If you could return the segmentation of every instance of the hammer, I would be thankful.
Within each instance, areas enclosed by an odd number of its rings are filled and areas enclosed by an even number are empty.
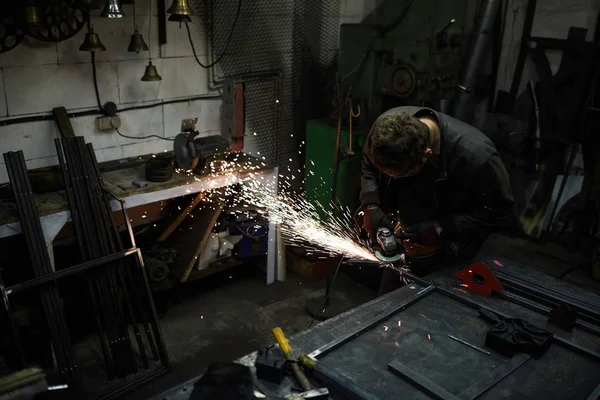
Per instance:
[[[367,400],[380,400],[377,396],[365,391],[349,379],[311,359],[305,355],[301,355],[299,361],[295,356],[283,332],[279,327],[272,330],[274,336],[286,358],[290,363],[293,373],[298,380],[305,391],[311,391],[311,386],[306,376],[300,367],[298,361],[311,370],[317,379],[326,384],[335,386],[337,391],[344,395],[344,398]]]
[[[272,329],[272,332],[284,355],[287,360],[288,360],[294,375],[299,382],[304,391],[311,391],[311,386],[306,376],[298,364],[298,360],[295,356],[281,328],[277,327]]]

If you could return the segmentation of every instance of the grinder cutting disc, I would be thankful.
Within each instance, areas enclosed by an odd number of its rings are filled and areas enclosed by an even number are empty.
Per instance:
[[[396,254],[392,256],[385,256],[380,250],[376,250],[375,252],[375,256],[381,261],[386,262],[393,262],[400,261],[402,257],[402,255],[400,254]]]
[[[194,169],[198,162],[198,159],[196,158],[195,149],[193,143],[193,136],[185,133],[181,133],[175,137],[174,146],[174,152],[177,164],[181,168],[188,170]]]

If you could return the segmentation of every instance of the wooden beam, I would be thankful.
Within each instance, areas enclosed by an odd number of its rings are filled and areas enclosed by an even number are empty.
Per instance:
[[[206,192],[200,192],[184,210],[177,217],[167,228],[160,236],[157,241],[162,242],[166,240],[179,226],[185,219],[193,210],[206,196]]]

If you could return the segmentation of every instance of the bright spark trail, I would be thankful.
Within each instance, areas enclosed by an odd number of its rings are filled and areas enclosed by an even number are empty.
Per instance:
[[[237,204],[249,204],[265,211],[264,215],[269,221],[278,225],[283,235],[288,242],[320,251],[328,252],[332,255],[340,255],[351,258],[378,261],[365,242],[360,239],[354,231],[352,218],[349,210],[338,210],[341,216],[334,215],[334,211],[328,211],[326,220],[321,218],[315,205],[302,197],[294,194],[291,188],[291,181],[297,178],[288,166],[290,174],[286,175],[279,175],[279,194],[275,185],[275,181],[270,181],[256,170],[267,165],[259,160],[239,162],[237,157],[230,163],[221,162],[216,166],[210,163],[211,177],[223,176],[227,179],[231,178],[231,183],[238,183],[213,192],[219,196],[221,201],[231,196]],[[236,173],[240,169],[251,172]],[[299,169],[297,175],[302,176]],[[192,174],[196,180],[201,180]]]
[[[249,180],[244,182],[243,189],[240,194],[242,200],[266,210],[270,221],[279,225],[283,235],[292,243],[303,245],[307,243],[335,254],[349,257],[377,261],[375,257],[368,247],[357,238],[354,232],[348,210],[342,212],[342,217],[335,216],[333,212],[328,212],[329,219],[325,221],[321,219],[315,205],[298,196],[289,195],[284,191],[278,195],[272,196],[265,194],[265,189],[259,180]]]

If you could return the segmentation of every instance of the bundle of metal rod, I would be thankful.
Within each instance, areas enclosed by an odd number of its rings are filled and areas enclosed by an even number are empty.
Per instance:
[[[593,333],[597,334],[600,327],[600,310],[597,305],[591,304],[563,293],[560,293],[553,289],[542,285],[498,268],[494,268],[494,271],[504,286],[506,290],[514,293],[519,296],[530,299],[536,303],[552,308],[561,305],[566,305],[577,311],[577,319],[582,321],[581,326],[582,329],[593,329],[588,325],[593,325],[597,328]]]
[[[117,268],[119,280],[123,288],[129,287],[132,296],[125,301],[129,315],[135,323],[134,314],[139,315],[142,320],[142,327],[146,335],[154,360],[158,361],[160,358],[157,346],[157,332],[154,333],[155,339],[146,321],[145,315],[152,315],[152,310],[144,308],[132,275],[129,268]],[[92,173],[101,196],[102,200],[100,203],[106,224],[114,233],[116,244],[112,242],[111,249],[114,253],[115,249],[122,252],[125,248],[119,230],[114,221],[110,204],[104,193],[102,178],[100,172],[92,144],[87,144],[86,149],[91,163]],[[133,327],[141,357],[145,368],[148,368],[148,361],[143,346],[143,341],[137,326],[134,322]],[[136,246],[135,240],[124,202],[113,195],[121,204],[130,240],[130,244],[132,248]],[[151,294],[148,293],[149,299],[148,303],[152,303]],[[130,298],[133,303],[133,309],[129,302]],[[121,260],[119,265],[123,266],[123,260]]]
[[[32,266],[36,277],[42,277],[53,273],[53,269],[46,246],[43,232],[35,204],[30,181],[27,173],[27,169],[22,151],[5,153],[4,158],[15,199],[16,205],[20,218],[21,228],[26,241]],[[41,288],[40,293],[41,301],[49,331],[59,373],[69,388],[71,396],[75,397],[78,390],[76,375],[76,366],[73,356],[70,339],[61,302],[56,284],[52,284]],[[14,321],[10,312],[8,293],[2,288],[5,308],[9,314],[9,321]],[[17,338],[16,346],[20,349],[20,345]],[[14,334],[16,330],[13,324],[12,329]],[[22,353],[20,358],[24,359]]]
[[[154,369],[150,369],[145,375],[138,375],[135,380],[128,379],[128,383],[98,398],[104,400],[119,398],[131,391],[167,373],[170,369],[168,357],[158,322],[156,310],[152,301],[152,295],[151,291],[144,268],[143,259],[140,252],[133,241],[134,247],[86,262],[17,284],[4,288],[0,280],[0,293],[5,299],[6,296],[37,288],[60,280],[68,277],[80,274],[104,267],[107,264],[119,260],[133,257],[135,261],[135,266],[141,271],[143,287],[143,295],[148,301],[149,317],[153,335],[156,339],[156,344],[161,363],[160,367]],[[125,218],[127,214],[125,207],[121,210]],[[133,235],[130,224],[126,224],[131,235]]]
[[[123,215],[131,243],[131,248],[125,249],[118,228],[113,219],[111,206],[102,183],[93,148],[90,144],[86,145],[81,137],[68,139],[56,139],[55,142],[76,235],[82,257],[89,265],[102,259],[103,268],[83,268],[86,263],[73,267],[87,272],[89,293],[93,305],[100,342],[109,375],[120,377],[137,371],[137,359],[138,354],[145,369],[150,367],[149,359],[142,335],[138,325],[141,325],[154,360],[161,361],[162,367],[150,372],[105,397],[110,398],[126,392],[137,385],[150,380],[168,370],[168,358],[164,344],[140,252],[136,248],[134,237],[124,203],[120,199]],[[143,298],[140,294],[131,268],[136,266],[141,278],[136,281],[141,282],[144,289]],[[136,265],[126,264],[125,257],[129,254],[135,254]],[[138,353],[134,351],[129,330],[130,326],[135,337]]]
[[[82,157],[77,144],[82,140],[62,139],[62,148],[57,139],[57,150],[62,171],[76,235],[84,261],[92,260],[113,252],[109,250],[108,239],[109,233],[104,226],[100,208],[98,203],[102,197],[96,192],[86,167],[86,156]],[[114,276],[114,272],[110,265],[103,270],[92,272],[88,277],[88,288],[90,299],[94,309],[99,338],[109,377],[122,377],[136,371],[134,355],[127,326],[124,322],[123,311],[119,299],[119,286]]]

